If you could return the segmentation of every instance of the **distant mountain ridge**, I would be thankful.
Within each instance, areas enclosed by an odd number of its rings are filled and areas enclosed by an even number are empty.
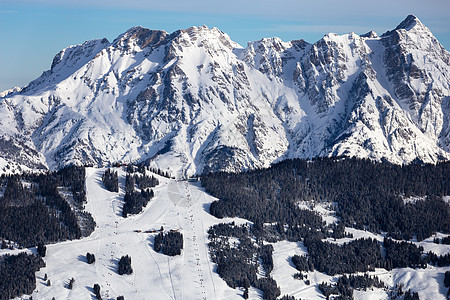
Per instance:
[[[278,38],[267,38],[249,43],[244,49],[217,28],[193,27],[171,33],[134,27],[110,42],[105,39],[88,41],[83,44],[65,48],[55,56],[51,68],[23,89],[17,89],[0,96],[0,172],[45,168],[56,169],[69,164],[107,165],[118,162],[144,161],[182,176],[217,170],[233,171],[267,166],[282,159],[345,155],[404,163],[416,160],[431,162],[450,159],[450,54],[416,16],[408,16],[400,25],[380,36],[373,32],[360,36],[353,33],[340,36],[330,33],[314,44],[299,40],[284,42]]]

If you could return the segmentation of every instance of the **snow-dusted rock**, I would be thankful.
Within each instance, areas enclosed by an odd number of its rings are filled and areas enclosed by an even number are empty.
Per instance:
[[[397,28],[380,36],[373,32],[361,36],[351,33],[341,36],[330,33],[312,45],[302,40],[284,42],[275,37],[249,43],[247,48],[242,48],[217,28],[195,27],[168,33],[135,26],[110,43],[106,39],[90,41],[63,49],[54,59],[51,68],[23,89],[4,94],[0,99],[0,143],[14,145],[0,152],[0,167],[10,166],[58,168],[67,164],[90,164],[101,166],[116,162],[145,161],[170,170],[180,176],[212,170],[239,170],[266,166],[283,158],[347,155],[401,163],[419,160],[431,162],[450,158],[450,54],[415,16],[408,16]]]

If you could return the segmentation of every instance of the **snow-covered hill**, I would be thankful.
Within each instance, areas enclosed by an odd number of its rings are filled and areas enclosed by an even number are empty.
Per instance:
[[[88,168],[86,174],[87,202],[85,206],[95,219],[97,227],[91,236],[82,239],[47,245],[47,252],[44,258],[46,266],[37,273],[37,287],[31,296],[35,299],[94,299],[93,284],[100,284],[102,299],[114,299],[121,294],[126,299],[242,299],[243,289],[231,289],[219,276],[208,252],[208,227],[221,222],[241,224],[249,222],[238,218],[217,219],[208,213],[209,205],[216,199],[204,192],[198,183],[192,183],[159,177],[160,184],[155,188],[155,196],[140,214],[122,218],[121,214],[125,182],[125,170],[116,169],[119,173],[119,193],[108,192],[103,186],[101,179],[104,169]],[[389,272],[383,269],[377,269],[369,274],[378,276],[388,286],[387,290],[378,288],[355,292],[355,299],[389,299],[388,290],[401,283],[405,291],[418,292],[421,299],[445,299],[446,290],[443,286],[444,274],[450,267],[440,268],[429,266],[425,269],[400,268]],[[274,264],[272,275],[281,291],[281,295],[289,295],[304,299],[325,299],[317,285],[323,282],[333,283],[340,276],[330,276],[316,271],[307,273],[310,284],[294,279],[293,275],[298,272],[289,259],[295,254],[304,254],[306,250],[302,242],[293,242],[281,241],[273,244],[274,248],[273,256]],[[162,225],[166,231],[173,229],[183,233],[184,245],[181,255],[169,257],[153,250],[154,233],[134,232],[138,230],[150,230],[159,229]],[[117,273],[118,261],[123,254],[131,256],[133,275],[121,275]],[[448,245],[433,243],[433,237],[416,244],[423,246],[425,250],[441,254],[448,253]],[[347,228],[346,231],[352,233],[354,238],[369,237],[383,241],[383,236],[360,230]],[[333,213],[324,206],[319,206],[315,209],[320,212],[327,221],[333,221]],[[262,292],[252,287],[249,291],[249,299],[261,299]],[[88,252],[95,255],[96,260],[94,264],[88,264],[85,257]],[[0,254],[11,252],[17,254],[18,250],[0,250]],[[72,277],[75,281],[71,290],[67,287]],[[349,238],[332,241],[338,243],[348,242]],[[46,273],[51,285],[47,286]],[[28,295],[20,299],[29,299]]]
[[[111,42],[105,39],[88,41],[81,45],[67,47],[55,56],[51,68],[26,87],[0,98],[0,172],[9,172],[16,169],[57,168],[71,163],[104,166],[115,162],[146,161],[163,169],[170,168],[178,177],[213,170],[238,170],[266,166],[283,158],[347,155],[401,163],[417,159],[429,162],[450,158],[450,54],[415,16],[409,16],[396,28],[380,36],[373,32],[361,36],[351,33],[341,36],[330,33],[314,44],[299,40],[284,42],[276,37],[249,43],[244,49],[217,28],[193,27],[170,34],[138,27],[132,28]]]

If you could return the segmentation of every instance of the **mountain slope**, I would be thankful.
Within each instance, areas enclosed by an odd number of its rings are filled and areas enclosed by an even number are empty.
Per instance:
[[[302,40],[287,42],[272,38],[249,43],[246,48],[242,48],[217,28],[193,27],[170,34],[138,27],[132,28],[110,43],[106,39],[91,41],[64,49],[54,58],[51,69],[23,89],[0,98],[0,135],[2,144],[15,145],[1,152],[2,173],[15,168],[57,168],[71,163],[80,164],[107,165],[115,162],[146,161],[164,169],[169,168],[179,176],[218,170],[238,170],[261,167],[285,158],[347,155],[401,163],[417,160],[432,162],[450,158],[450,115],[450,55],[416,17],[408,16],[397,28],[380,36],[373,32],[360,36],[353,33],[344,35],[328,34],[312,45]]]

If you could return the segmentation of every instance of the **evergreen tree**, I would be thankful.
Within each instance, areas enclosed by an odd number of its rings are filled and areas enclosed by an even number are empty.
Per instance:
[[[106,189],[112,192],[117,192],[119,191],[118,180],[118,173],[114,171],[111,171],[111,169],[107,169],[104,173],[102,177],[102,180],[104,185]]]
[[[445,287],[450,287],[450,271],[446,271],[445,273],[444,282]]]
[[[91,264],[95,262],[95,255],[88,252],[86,255],[87,263],[90,264]]]
[[[101,300],[102,298],[101,299],[100,289],[101,289],[99,285],[100,284],[94,284],[93,290],[94,288],[94,293],[97,299]]]
[[[45,257],[46,253],[46,246],[41,242],[40,242],[37,247],[37,251],[39,255],[39,256],[44,257]]]
[[[133,273],[133,271],[131,265],[131,256],[130,258],[127,254],[126,256],[122,256],[119,262],[118,267],[118,271],[119,275],[124,275],[124,274],[128,275]]]
[[[70,280],[68,285],[68,289],[72,289],[73,287],[74,282],[75,282],[74,278],[70,278],[72,279]]]

